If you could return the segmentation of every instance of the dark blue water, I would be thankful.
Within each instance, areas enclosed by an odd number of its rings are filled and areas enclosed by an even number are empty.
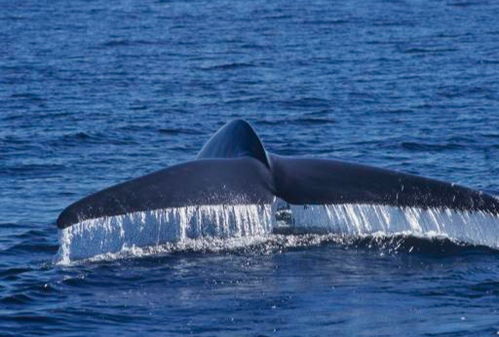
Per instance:
[[[339,158],[433,177],[499,193],[499,7],[496,1],[477,0],[357,1],[123,1],[0,1],[0,288],[0,335],[80,335],[325,336],[490,336],[499,334],[499,251],[490,248],[456,244],[445,240],[426,240],[404,237],[341,242],[324,238],[276,238],[260,244],[230,249],[183,250],[66,265],[52,263],[59,246],[55,220],[59,212],[71,202],[101,188],[194,157],[209,135],[230,119],[242,117],[252,122],[270,151],[281,154]]]

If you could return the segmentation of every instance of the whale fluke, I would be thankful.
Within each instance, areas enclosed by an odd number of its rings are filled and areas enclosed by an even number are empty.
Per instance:
[[[482,192],[457,185],[419,176],[347,162],[334,160],[297,158],[293,158],[271,155],[274,183],[276,195],[291,204],[366,204],[385,205],[401,207],[434,208],[444,208],[462,211],[482,211],[495,215],[499,214],[499,203],[497,199]]]
[[[490,195],[464,187],[436,180],[384,169],[334,160],[285,157],[268,153],[250,124],[243,120],[235,120],[228,123],[215,133],[201,150],[195,160],[170,167],[108,188],[77,201],[62,212],[57,220],[57,226],[62,229],[87,220],[130,214],[137,212],[192,206],[221,205],[272,205],[277,198],[293,205],[382,205],[401,208],[438,209],[460,212],[481,212],[495,217],[499,216],[499,201]]]
[[[198,160],[173,166],[130,181],[125,182],[103,190],[82,199],[66,208],[60,215],[57,221],[58,228],[64,228],[85,220],[113,216],[142,211],[199,205],[242,204],[258,204],[271,203],[274,197],[272,191],[272,181],[267,168],[257,160],[247,157],[242,157],[231,159],[210,159]]]

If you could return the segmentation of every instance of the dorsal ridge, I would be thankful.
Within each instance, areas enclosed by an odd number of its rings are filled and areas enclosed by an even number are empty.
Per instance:
[[[248,156],[258,160],[268,167],[270,167],[268,156],[260,139],[250,124],[246,121],[242,119],[237,119],[229,122],[222,127],[211,137],[198,154],[197,159],[228,158],[235,158]]]

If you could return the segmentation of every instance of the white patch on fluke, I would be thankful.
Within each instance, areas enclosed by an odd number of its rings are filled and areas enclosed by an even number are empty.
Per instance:
[[[236,246],[258,242],[270,238],[274,229],[280,230],[285,229],[297,230],[301,233],[332,233],[350,237],[375,236],[410,235],[420,237],[444,237],[456,241],[499,249],[499,217],[483,212],[474,212],[435,208],[426,209],[363,204],[323,205],[291,205],[283,211],[282,200],[270,205],[215,205],[193,206],[146,211],[82,221],[60,231],[60,248],[56,259],[58,263],[67,264],[74,260],[85,259],[99,255],[133,251],[145,247],[155,247],[166,244],[181,247],[195,247],[198,240],[203,248],[208,244],[220,245],[220,241],[238,239]]]

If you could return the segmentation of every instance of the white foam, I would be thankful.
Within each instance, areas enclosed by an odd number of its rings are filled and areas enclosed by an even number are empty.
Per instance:
[[[140,212],[83,221],[60,231],[60,247],[56,261],[62,264],[67,264],[71,261],[99,256],[106,258],[134,255],[139,256],[146,254],[186,249],[203,250],[210,250],[238,248],[273,239],[272,231],[276,228],[298,229],[300,233],[333,233],[342,237],[350,237],[407,235],[432,238],[443,237],[456,241],[499,249],[499,217],[483,212],[464,212],[447,209],[432,208],[428,209],[362,204],[322,205],[290,205],[284,227],[282,221],[277,221],[275,215],[282,210],[282,200],[271,205],[234,205],[192,206]]]
[[[346,246],[356,245],[356,238],[333,234],[306,234],[297,236],[293,235],[259,235],[246,237],[228,238],[209,238],[187,239],[180,242],[162,244],[157,246],[137,247],[139,246],[124,247],[119,252],[99,254],[83,260],[71,261],[71,264],[77,263],[96,262],[113,260],[127,258],[132,258],[154,256],[169,254],[180,252],[209,253],[243,251],[261,254],[269,254],[281,251],[281,250],[296,247],[310,247],[332,242]],[[376,238],[374,238],[374,243],[376,243]]]

